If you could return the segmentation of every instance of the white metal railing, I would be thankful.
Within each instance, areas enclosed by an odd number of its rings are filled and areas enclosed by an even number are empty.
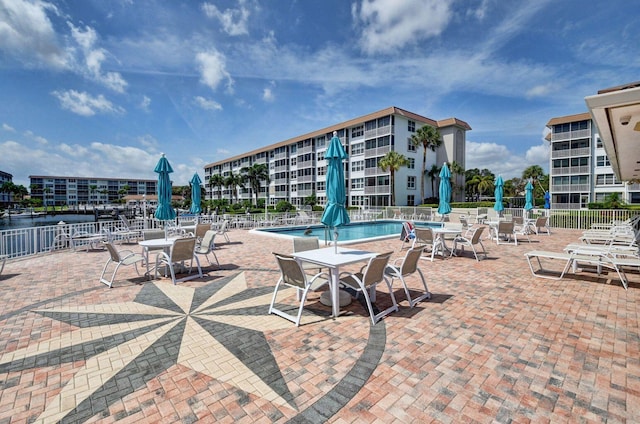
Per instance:
[[[577,130],[558,133],[552,133],[551,136],[552,141],[556,141],[565,139],[588,138],[592,137],[588,128],[583,130]]]

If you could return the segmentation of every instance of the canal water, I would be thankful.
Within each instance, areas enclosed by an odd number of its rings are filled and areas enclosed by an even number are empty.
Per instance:
[[[87,222],[94,222],[96,217],[92,214],[55,214],[57,215],[52,215],[29,217],[6,217],[0,218],[0,230],[10,230],[15,229],[35,227],[55,225],[62,221],[67,224]]]

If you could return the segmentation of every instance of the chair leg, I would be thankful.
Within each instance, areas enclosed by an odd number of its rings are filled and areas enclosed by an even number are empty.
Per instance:
[[[111,264],[111,259],[108,259],[104,266],[99,280],[101,283],[106,284],[111,289],[112,285],[115,275],[116,270],[117,272],[117,266],[112,276],[111,281],[105,280],[104,277],[107,268],[109,264],[110,262]]]

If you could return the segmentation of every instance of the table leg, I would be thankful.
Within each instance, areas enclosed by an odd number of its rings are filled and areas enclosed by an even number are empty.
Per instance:
[[[338,292],[339,288],[339,268],[335,267],[336,268],[331,268],[331,288],[332,310],[332,314],[336,319],[339,314],[340,303],[339,305],[339,296]]]

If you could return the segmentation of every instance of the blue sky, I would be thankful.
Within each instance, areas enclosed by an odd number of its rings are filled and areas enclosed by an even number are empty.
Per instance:
[[[545,125],[551,117],[587,112],[584,98],[600,89],[640,80],[640,21],[629,1],[371,0],[268,0],[188,1],[116,0],[0,0],[0,170],[13,174],[15,184],[29,185],[28,175],[88,176],[154,179],[153,167],[163,152],[174,168],[173,184],[186,185],[196,171],[203,178],[203,165],[394,105],[437,120],[454,117],[467,121],[474,130],[467,133],[467,168],[486,168],[506,178],[520,176],[525,167],[537,164],[548,170],[548,147],[544,141]]]

